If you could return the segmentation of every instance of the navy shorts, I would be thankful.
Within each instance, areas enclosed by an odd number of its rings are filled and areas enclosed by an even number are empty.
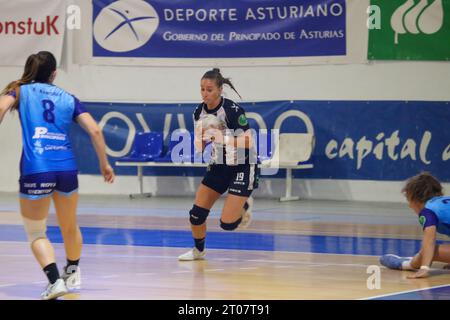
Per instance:
[[[223,164],[214,164],[208,166],[207,172],[201,183],[221,194],[225,193],[228,189],[229,194],[246,197],[249,197],[253,191],[258,188],[259,174],[259,169],[256,164],[243,164],[234,166],[230,166]]]
[[[33,200],[36,200],[51,196],[54,191],[55,191],[64,196],[69,196],[78,190],[78,184],[77,171],[62,171],[60,172],[49,172],[33,174],[20,177],[19,183],[20,185],[20,197]]]

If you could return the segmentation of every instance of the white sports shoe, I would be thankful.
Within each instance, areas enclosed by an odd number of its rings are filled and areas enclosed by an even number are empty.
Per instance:
[[[53,284],[49,283],[44,292],[42,292],[41,297],[42,300],[50,300],[55,299],[68,293],[68,290],[63,280],[60,278]]]
[[[246,202],[248,203],[248,209],[244,212],[242,216],[242,220],[238,227],[238,229],[246,229],[250,225],[252,218],[253,199],[252,197],[249,197]]]
[[[66,268],[64,268],[64,272],[62,276],[61,277],[64,281],[66,285],[66,287],[70,290],[77,290],[81,289],[81,271],[79,266],[73,266],[70,268],[76,268],[75,272],[68,273]],[[70,270],[68,271],[74,271],[72,270],[74,269]]]
[[[205,250],[201,252],[196,248],[194,246],[194,248],[183,254],[178,257],[178,260],[181,261],[186,261],[203,260],[205,256],[206,252],[206,250]]]

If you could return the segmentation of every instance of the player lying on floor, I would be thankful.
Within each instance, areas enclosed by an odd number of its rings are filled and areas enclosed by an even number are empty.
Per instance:
[[[407,278],[423,278],[429,276],[429,272],[432,262],[436,261],[450,263],[450,244],[436,244],[436,234],[438,233],[446,235],[450,237],[450,197],[444,197],[442,187],[439,181],[426,171],[409,179],[402,191],[405,195],[410,208],[418,215],[420,223],[423,229],[423,237],[421,249],[414,257],[400,257],[396,255],[390,254],[383,255],[380,259],[380,263],[388,268],[392,269],[417,271]],[[449,264],[444,267],[449,268]]]

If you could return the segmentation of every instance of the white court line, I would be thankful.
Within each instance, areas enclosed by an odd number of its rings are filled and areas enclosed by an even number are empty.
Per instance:
[[[104,275],[106,276],[101,276],[101,278],[106,279],[114,278],[118,278],[120,276],[118,275]]]
[[[366,267],[371,264],[357,264],[337,263],[303,262],[299,261],[279,260],[253,259],[247,259],[247,260],[236,258],[216,258],[214,259],[207,259],[210,261],[220,261],[224,262],[229,261],[235,261],[248,262],[284,264],[286,263],[298,265],[310,265],[323,266],[362,267]],[[98,254],[93,255],[89,254],[86,254],[82,257],[87,258],[97,258],[100,256],[104,258],[152,258],[169,259],[171,260],[177,258],[173,256],[161,255],[133,255],[113,254],[109,254],[105,252],[103,256]],[[378,255],[361,255],[347,254],[325,253],[300,252],[282,251],[276,251],[277,253],[296,254],[323,255],[360,257],[378,257]],[[274,251],[257,250],[258,252],[265,253],[273,253]],[[209,249],[210,252],[218,251],[222,251],[225,249]],[[254,250],[237,250],[246,252],[250,251],[254,253]],[[0,254],[0,256],[8,257],[9,256],[16,256],[5,254],[7,255]],[[87,244],[86,247],[91,246],[99,246],[94,244]],[[18,255],[18,257],[29,257],[29,255]],[[232,252],[237,251],[235,250],[229,250]],[[174,247],[171,249],[178,249]],[[21,241],[16,243],[22,243]]]
[[[219,251],[228,251],[233,252],[238,251],[242,252],[263,253],[270,253],[295,254],[325,255],[340,256],[365,257],[379,257],[379,254],[373,255],[355,254],[327,253],[300,251],[267,250],[259,250],[237,249],[220,249],[210,248],[208,249],[210,252]],[[150,249],[150,248],[179,249],[182,247],[166,247],[162,246],[160,247],[144,246],[122,245],[114,245],[92,244],[84,244],[85,247],[91,247],[89,246],[97,247],[99,246],[116,248],[119,247],[138,247]],[[151,256],[143,255],[139,256],[117,255],[110,255],[106,253],[107,257],[119,257],[117,258],[126,257],[140,258],[155,257],[168,258],[173,259],[173,257],[163,256]],[[0,241],[0,244],[11,243],[26,244],[26,241]],[[62,247],[63,243],[54,243],[54,244]],[[421,240],[419,239],[398,239],[401,240]],[[389,239],[379,238],[386,240],[397,240],[395,239]],[[450,241],[443,241],[446,243],[450,243]],[[97,253],[96,257],[100,256]]]
[[[156,273],[136,273],[137,276],[151,276],[156,275]]]
[[[344,263],[337,263],[323,262],[325,263],[317,262],[311,262],[297,261],[277,260],[265,260],[263,259],[259,260],[253,259],[251,260],[243,260],[241,261],[254,262],[273,263],[292,264],[299,265],[320,266],[342,266],[346,267],[350,266],[361,267],[366,267],[370,265],[368,264],[360,264],[352,263],[354,264]],[[235,259],[238,260],[240,259]]]
[[[332,263],[328,262],[324,263],[316,262],[307,262],[287,260],[277,260],[255,259],[250,259],[226,258],[207,259],[210,261],[232,262],[235,261],[247,262],[266,263],[276,264],[281,263],[286,263],[300,265],[306,265],[329,266],[342,266],[346,267],[349,266],[362,267],[366,267],[371,264],[360,264],[336,263]],[[153,258],[168,259],[174,259],[177,257],[171,256],[147,255],[133,256],[135,255],[108,255],[101,258],[148,258],[155,259]],[[98,258],[98,255],[88,255],[84,254],[83,258]],[[6,257],[17,256],[15,255],[6,255],[0,254],[0,257]],[[30,255],[26,255],[27,258]]]
[[[32,253],[30,251],[30,254],[19,255],[15,254],[6,254],[0,255],[0,256],[5,257],[25,257],[27,258],[32,257]]]
[[[192,273],[192,271],[175,271],[171,272],[172,274],[187,273]]]
[[[18,284],[2,284],[1,286],[0,284],[0,288],[5,287],[15,286]]]
[[[294,268],[294,266],[279,265],[273,267],[276,268],[281,268],[279,269],[284,268]]]
[[[45,281],[35,281],[37,282],[32,282],[32,284],[40,284],[38,285],[42,284],[46,284],[49,282]]]
[[[359,236],[353,235],[351,236],[330,231],[331,232],[324,231],[309,233],[308,232],[300,233],[297,231],[287,231],[283,229],[262,229],[254,230],[248,229],[247,233],[275,234],[278,235],[287,235],[310,236],[321,236],[340,237],[344,237],[367,238],[387,240],[421,240],[420,236],[413,238],[398,234],[386,233],[388,234],[375,233],[367,234],[369,235]]]
[[[302,265],[305,265],[311,267],[328,267],[332,265],[328,263],[317,264],[319,263],[305,263]],[[274,268],[281,269],[293,269],[297,267],[295,266],[291,266],[281,265],[277,265],[279,266],[274,266]]]
[[[359,267],[366,267],[371,264],[361,264],[353,263],[355,264],[341,263],[332,263],[328,262],[324,263],[316,262],[307,262],[287,260],[277,260],[255,259],[250,259],[228,258],[215,258],[213,259],[208,259],[208,261],[212,261],[231,262],[236,261],[245,262],[268,263],[275,264],[286,263],[298,265],[304,265],[327,266],[341,266],[346,267],[350,266]],[[101,258],[137,258],[152,259],[157,258],[164,259],[168,259],[172,260],[178,258],[175,256],[145,255],[116,255],[106,254]],[[99,258],[98,254],[94,255],[84,254],[82,258]],[[8,255],[0,254],[0,257],[9,257],[13,256],[22,257],[29,257],[29,255],[20,256],[14,255]],[[356,255],[349,255],[355,257]],[[307,254],[312,254],[311,252]],[[361,255],[357,255],[359,257]]]
[[[203,271],[210,272],[223,271],[226,269],[206,269]]]
[[[245,270],[255,270],[260,268],[257,267],[241,267],[238,269]]]
[[[447,284],[445,285],[433,286],[429,287],[411,290],[402,291],[398,292],[381,295],[368,297],[364,298],[356,299],[359,300],[367,300],[372,299],[385,297],[392,296],[409,293],[423,291],[433,289],[441,288],[450,286],[449,284]]]

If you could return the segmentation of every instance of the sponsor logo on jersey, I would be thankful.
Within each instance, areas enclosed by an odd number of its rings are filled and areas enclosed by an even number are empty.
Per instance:
[[[248,121],[245,115],[243,113],[238,119],[238,121],[239,125],[244,126],[248,124]]]
[[[424,216],[420,216],[419,219],[419,223],[420,223],[423,228],[426,222],[426,217]]]

